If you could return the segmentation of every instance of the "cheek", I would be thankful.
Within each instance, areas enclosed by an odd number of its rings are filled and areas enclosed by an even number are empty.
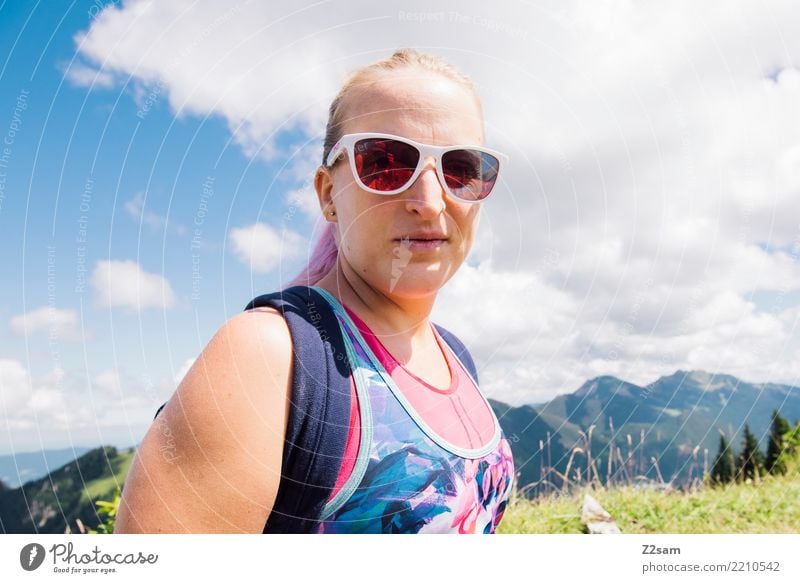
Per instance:
[[[456,221],[462,237],[466,242],[471,242],[472,239],[479,220],[479,207],[474,207],[472,206],[466,209],[462,209],[462,212],[458,215],[456,215]]]
[[[356,194],[343,205],[343,214],[340,218],[338,229],[348,253],[352,258],[367,258],[386,253],[386,244],[392,230],[392,219],[389,213],[391,210],[390,205],[376,203]]]

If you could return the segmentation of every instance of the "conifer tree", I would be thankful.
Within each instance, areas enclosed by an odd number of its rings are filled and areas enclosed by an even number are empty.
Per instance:
[[[713,484],[725,484],[731,482],[734,476],[734,456],[724,435],[720,433],[720,440],[719,451],[716,457],[712,468],[711,479]]]
[[[800,447],[800,420],[797,420],[794,427],[789,435],[788,442],[788,452],[790,455],[794,455]]]
[[[785,460],[781,457],[781,453],[787,449],[786,436],[792,428],[786,419],[782,417],[776,408],[773,412],[773,417],[770,436],[766,455],[765,468],[768,473],[778,475],[786,473],[786,465]]]
[[[755,436],[751,431],[747,423],[745,427],[742,449],[737,460],[737,480],[744,481],[748,479],[753,480],[762,475],[764,466],[764,462],[763,455],[758,448],[758,441]]]

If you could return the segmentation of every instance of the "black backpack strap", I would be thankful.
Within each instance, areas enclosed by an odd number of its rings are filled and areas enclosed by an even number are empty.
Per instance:
[[[268,306],[278,309],[285,318],[292,337],[293,351],[293,376],[291,400],[284,445],[280,484],[273,509],[264,528],[263,533],[313,533],[326,502],[333,490],[343,459],[350,422],[350,367],[340,326],[326,299],[308,286],[295,286],[281,291],[259,296],[247,304],[245,310]],[[434,323],[440,334],[478,383],[478,376],[474,361],[464,344],[452,332]],[[157,416],[166,403],[157,410]]]
[[[310,287],[295,286],[281,291],[259,296],[250,302],[244,310],[265,306],[274,307],[282,312],[290,330],[293,346],[293,377],[291,401],[284,445],[281,478],[275,504],[264,528],[264,533],[301,533],[312,532],[335,485],[343,459],[350,419],[350,366],[338,320],[324,297]]]
[[[436,323],[435,325],[437,330],[442,337],[448,344],[464,365],[475,381],[477,385],[479,381],[476,367],[470,353],[464,344],[451,332]]]
[[[160,413],[164,408],[166,406],[167,402],[165,402],[158,408],[154,416],[154,420],[157,418]]]
[[[282,291],[261,295],[246,305],[245,311],[264,306],[274,307],[283,313],[292,337],[293,351],[292,393],[284,443],[281,477],[275,502],[263,533],[305,533],[312,532],[335,485],[343,459],[350,422],[350,366],[338,320],[324,297],[307,286],[296,286]],[[159,407],[156,418],[167,403]]]

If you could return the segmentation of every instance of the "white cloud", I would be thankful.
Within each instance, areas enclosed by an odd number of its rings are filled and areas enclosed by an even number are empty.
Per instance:
[[[596,312],[590,297],[575,297],[542,282],[540,267],[529,273],[498,270],[485,261],[476,267],[465,264],[441,292],[432,315],[432,320],[452,331],[467,345],[478,366],[482,389],[490,396],[515,404],[546,401],[555,394],[574,391],[586,379],[605,374],[613,374],[630,381],[645,384],[678,369],[700,369],[730,373],[749,381],[796,382],[800,375],[800,336],[796,333],[799,309],[791,308],[775,314],[762,312],[733,292],[701,293],[684,300],[683,310],[675,310],[669,332],[657,335],[638,321],[643,318],[658,325],[646,302],[657,290],[646,287],[625,294],[625,308],[612,320],[606,313]],[[545,258],[539,267],[547,266],[552,259]]]
[[[162,228],[165,224],[165,218],[150,211],[144,211],[144,198],[140,191],[131,199],[125,202],[124,209],[131,217],[156,229]]]
[[[0,359],[0,407],[4,406],[3,415],[4,421],[12,431],[47,427],[48,429],[67,428],[80,415],[81,409],[77,404],[67,405],[67,396],[64,390],[65,371],[57,368],[39,377],[34,377],[26,367],[18,361],[10,359]]]
[[[11,327],[14,332],[21,335],[29,335],[41,332],[49,334],[51,338],[68,341],[78,341],[81,337],[76,310],[70,309],[61,309],[50,306],[45,306],[11,318]]]
[[[93,385],[112,395],[119,396],[122,390],[122,386],[119,371],[114,369],[109,369],[100,372],[95,375],[93,379]]]
[[[183,236],[186,232],[186,228],[182,225],[174,224],[165,217],[151,210],[145,208],[145,199],[140,191],[134,197],[124,203],[124,209],[133,219],[146,225],[156,231],[168,228],[178,234]]]
[[[574,389],[588,376],[610,373],[643,383],[679,367],[739,372],[749,380],[797,378],[800,355],[796,331],[797,292],[800,288],[800,231],[796,209],[800,191],[800,115],[800,42],[793,3],[785,0],[765,5],[742,1],[718,4],[681,1],[664,5],[613,1],[588,3],[554,1],[498,6],[469,1],[438,11],[425,4],[397,7],[368,2],[293,5],[287,9],[247,2],[228,8],[173,2],[132,2],[105,10],[78,41],[83,58],[150,88],[179,115],[220,116],[247,155],[289,159],[282,177],[306,182],[317,163],[327,107],[346,71],[389,54],[394,46],[430,46],[473,78],[484,101],[490,145],[507,150],[512,161],[495,196],[485,204],[471,260],[443,291],[435,313],[460,330],[486,369],[481,381],[494,397],[520,402]],[[255,271],[271,271],[300,245],[299,235],[279,236],[274,229],[260,223],[229,233],[234,254]],[[320,217],[309,183],[287,194],[284,206],[295,206],[312,220]],[[755,292],[784,297],[780,314],[761,312],[748,297]]]
[[[113,417],[118,416],[127,410],[143,408],[149,412],[162,399],[164,391],[174,389],[163,378],[157,385],[150,383],[148,375],[138,376],[132,374],[122,366],[115,367],[99,371],[93,374],[90,383],[86,382],[86,388],[91,387],[92,391],[89,396],[95,403],[95,408],[103,413],[104,417]]]
[[[30,376],[27,370],[22,364],[15,360],[7,359],[0,359],[0,402],[5,408],[6,415],[24,405],[28,400],[32,391]]]
[[[136,262],[129,260],[109,260],[97,262],[91,277],[91,283],[95,291],[96,302],[99,307],[120,307],[138,310],[149,308],[159,308],[164,309],[172,307],[175,303],[175,296],[168,280],[157,274],[145,272]]]
[[[184,362],[173,377],[174,381],[176,388],[184,378],[196,360],[196,357],[190,357],[184,361]]]
[[[539,270],[498,272],[487,260],[474,267],[464,263],[456,275],[446,284],[438,298],[431,319],[458,336],[471,352],[478,368],[480,385],[489,396],[515,403],[543,400],[543,392],[552,391],[553,386],[569,386],[582,382],[581,371],[566,367],[559,370],[547,365],[551,361],[573,360],[580,350],[577,316],[581,307],[575,300],[544,283]],[[554,258],[545,256],[540,264],[542,269]]]
[[[322,213],[317,196],[312,186],[308,186],[301,188],[292,190],[287,193],[285,197],[285,203],[289,209],[295,208],[312,220],[318,220],[322,218]]]
[[[233,252],[239,261],[254,271],[264,273],[272,271],[283,262],[291,261],[301,256],[308,246],[308,242],[302,237],[293,231],[286,229],[280,233],[268,225],[259,222],[247,227],[233,228],[229,234],[229,238]]]
[[[60,447],[75,443],[85,444],[108,443],[102,435],[105,431],[114,436],[112,443],[119,444],[133,443],[141,438],[143,433],[133,435],[131,430],[141,431],[140,420],[150,420],[157,408],[175,389],[174,383],[165,376],[150,384],[147,376],[136,377],[120,366],[91,373],[81,369],[65,370],[58,367],[40,375],[34,374],[21,362],[13,359],[0,358],[0,415],[3,419],[4,427],[11,431],[11,442],[0,450],[4,453],[9,449],[24,451],[44,447]]]
[[[273,4],[269,8],[248,2],[233,5],[226,10],[221,5],[203,4],[184,6],[177,2],[161,3],[131,2],[120,8],[109,8],[99,15],[87,33],[76,36],[76,44],[85,57],[146,85],[162,87],[155,99],[166,100],[180,114],[203,114],[216,110],[223,114],[236,140],[251,156],[258,152],[268,157],[275,151],[270,138],[274,127],[310,129],[324,122],[324,105],[319,96],[334,91],[341,66],[323,66],[317,58],[327,51],[324,35],[296,36],[296,26],[306,19],[322,16],[311,5],[280,8]],[[294,115],[298,108],[308,108],[303,115]],[[231,45],[230,38],[241,40]]]
[[[108,88],[113,87],[115,80],[114,76],[108,71],[101,69],[96,69],[86,65],[78,61],[73,61],[64,71],[65,78],[75,85],[80,87],[99,88]]]

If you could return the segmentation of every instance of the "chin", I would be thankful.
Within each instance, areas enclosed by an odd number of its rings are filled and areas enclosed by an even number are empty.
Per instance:
[[[388,295],[397,299],[412,300],[421,300],[435,298],[438,294],[440,287],[432,290],[428,289],[424,290],[420,289],[410,290],[399,290],[396,286],[393,290],[387,290],[387,295]]]
[[[456,269],[451,267],[450,271],[441,268],[434,270],[430,268],[426,271],[422,265],[398,270],[386,277],[389,284],[385,286],[388,294],[411,299],[419,299],[436,295],[439,291],[455,273]]]

